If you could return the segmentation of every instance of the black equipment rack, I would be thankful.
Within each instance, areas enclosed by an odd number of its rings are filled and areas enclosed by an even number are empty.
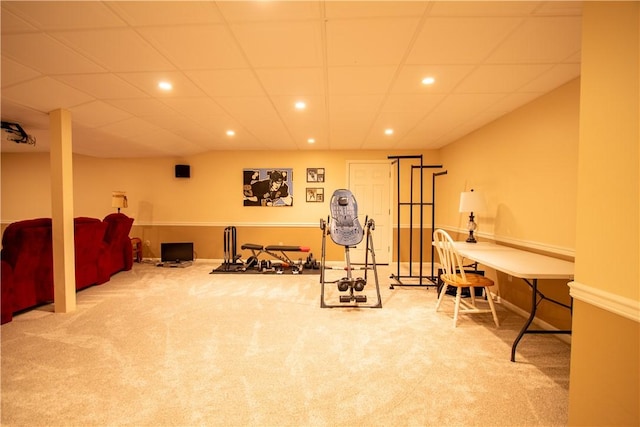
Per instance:
[[[442,169],[443,165],[423,165],[423,155],[405,155],[403,156],[388,156],[397,166],[397,230],[396,243],[397,253],[396,258],[397,270],[396,274],[392,274],[390,278],[396,281],[395,286],[437,286],[437,278],[434,271],[434,248],[431,244],[431,274],[426,277],[423,271],[424,247],[423,231],[424,227],[424,206],[431,206],[431,225],[432,233],[435,228],[435,187],[436,177],[447,174],[447,170],[432,173],[432,200],[425,203],[423,190],[424,178],[424,169]],[[409,207],[409,275],[400,275],[401,253],[401,222],[402,214],[401,209],[404,205]],[[419,160],[419,164],[411,164],[410,197],[408,202],[402,202],[401,197],[401,170],[400,166],[401,160]],[[419,270],[418,275],[414,275],[413,260],[413,245],[414,217],[413,210],[414,206],[419,206],[419,235],[420,239],[419,246]],[[419,173],[420,197],[419,203],[414,201],[414,173],[417,169]],[[419,283],[403,283],[402,279],[417,279]],[[389,289],[394,289],[394,283],[392,282]]]

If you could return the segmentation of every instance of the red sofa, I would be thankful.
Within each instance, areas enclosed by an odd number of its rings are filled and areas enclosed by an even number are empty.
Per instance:
[[[52,229],[50,218],[39,218],[12,223],[6,228],[2,238],[1,265],[1,324],[11,321],[14,313],[39,305],[52,302],[54,297],[53,278]],[[74,219],[75,264],[76,290],[80,290],[92,285],[106,283],[114,273],[132,268],[132,247],[128,236],[134,220],[123,214],[112,214],[101,220],[95,218],[79,217]]]

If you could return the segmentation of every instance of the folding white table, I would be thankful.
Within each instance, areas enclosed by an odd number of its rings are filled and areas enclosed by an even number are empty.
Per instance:
[[[535,317],[538,304],[544,300],[546,300],[572,310],[571,306],[547,297],[538,290],[538,279],[563,279],[572,280],[574,275],[574,263],[572,262],[488,242],[471,243],[463,242],[454,242],[454,246],[461,256],[474,262],[524,280],[532,289],[531,311],[529,317],[512,345],[511,361],[515,363],[515,356],[517,345],[525,334],[571,334],[571,330],[548,330],[528,329]]]

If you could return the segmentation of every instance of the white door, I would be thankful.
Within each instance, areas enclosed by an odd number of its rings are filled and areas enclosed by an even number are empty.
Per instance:
[[[392,215],[391,206],[392,202],[391,183],[391,165],[389,161],[348,161],[349,175],[349,188],[354,195],[358,204],[358,217],[364,228],[367,216],[375,221],[375,230],[372,230],[375,255],[377,264],[389,264],[391,257]],[[366,247],[366,240],[364,239],[356,248],[350,250],[351,261],[355,263],[364,263]],[[368,261],[371,262],[371,256]]]

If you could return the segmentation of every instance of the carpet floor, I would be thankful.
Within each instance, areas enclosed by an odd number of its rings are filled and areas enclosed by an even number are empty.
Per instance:
[[[118,273],[105,284],[78,292],[76,311],[57,315],[50,304],[19,315],[1,327],[1,421],[3,426],[409,426],[561,426],[567,424],[570,345],[550,335],[527,335],[519,345],[516,364],[509,361],[511,345],[525,319],[497,304],[500,327],[496,329],[490,314],[462,315],[456,329],[452,326],[453,300],[448,298],[439,312],[435,313],[436,292],[432,287],[389,287],[390,267],[378,266],[383,308],[320,308],[320,288],[318,275],[254,275],[209,274],[220,262],[199,259],[191,267],[176,269],[158,268],[151,264],[135,264],[131,271]],[[333,284],[326,291],[328,301],[337,296]],[[327,281],[343,273],[335,270],[327,272]],[[376,288],[370,275],[366,292]]]

